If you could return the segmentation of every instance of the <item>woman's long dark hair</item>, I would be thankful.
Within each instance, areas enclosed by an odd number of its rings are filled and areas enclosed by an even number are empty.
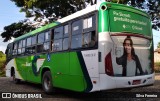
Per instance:
[[[128,39],[130,41],[131,49],[131,51],[132,59],[135,60],[135,54],[136,56],[133,46],[133,42],[131,38],[129,37],[131,36],[127,36],[124,41],[123,43],[123,47],[124,53],[123,51],[123,56],[127,57],[127,53],[125,49],[125,43]]]

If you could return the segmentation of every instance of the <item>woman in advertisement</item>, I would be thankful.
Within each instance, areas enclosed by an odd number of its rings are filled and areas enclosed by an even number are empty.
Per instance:
[[[129,37],[131,36],[127,36],[124,41],[123,44],[123,51],[124,49],[123,54],[121,57],[116,57],[116,61],[118,65],[122,65],[123,69],[122,70],[122,76],[132,76],[143,75],[144,73],[143,71],[138,57],[135,53],[133,46],[133,42],[131,38]],[[139,69],[139,73],[138,71]]]

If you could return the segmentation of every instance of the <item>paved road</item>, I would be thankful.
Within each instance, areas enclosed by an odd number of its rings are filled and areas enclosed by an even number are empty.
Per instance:
[[[22,92],[25,94],[34,94],[32,93],[39,94],[39,93],[41,94],[43,98],[41,99],[0,99],[0,101],[30,101],[28,100],[35,101],[85,101],[83,100],[90,101],[96,100],[102,101],[100,100],[107,101],[144,101],[160,101],[160,97],[159,98],[139,98],[135,98],[136,94],[141,94],[142,96],[145,94],[151,95],[155,95],[159,94],[158,96],[160,96],[160,79],[160,74],[156,74],[155,79],[156,81],[154,85],[152,86],[143,87],[139,88],[135,88],[130,90],[122,89],[106,91],[101,92],[89,93],[79,93],[65,90],[57,89],[56,90],[56,94],[48,95],[45,94],[42,89],[42,86],[38,84],[34,84],[26,82],[22,82],[19,84],[14,84],[11,79],[11,78],[4,77],[0,77],[0,92],[11,92],[12,94],[16,92],[18,93]],[[119,95],[123,96],[120,98],[119,98],[120,96]],[[108,94],[109,92],[109,96]],[[131,97],[128,97],[129,96]]]

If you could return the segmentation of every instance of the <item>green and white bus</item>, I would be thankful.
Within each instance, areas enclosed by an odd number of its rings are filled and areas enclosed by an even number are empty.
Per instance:
[[[151,21],[149,15],[142,11],[128,6],[106,2],[102,2],[92,6],[61,19],[56,22],[49,24],[19,37],[15,39],[12,43],[8,44],[6,52],[7,56],[6,72],[6,76],[13,77],[14,82],[17,83],[21,80],[36,83],[42,84],[44,91],[47,93],[54,91],[54,88],[61,88],[75,91],[80,92],[90,92],[99,91],[118,88],[129,88],[150,85],[154,83],[153,48],[153,39],[151,25]]]

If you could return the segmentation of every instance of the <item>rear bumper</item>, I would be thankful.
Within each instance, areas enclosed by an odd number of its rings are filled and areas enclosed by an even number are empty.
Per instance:
[[[150,85],[154,84],[155,80],[155,73],[152,74],[140,76],[130,77],[112,77],[105,74],[100,74],[99,83],[99,89],[95,90],[96,91],[100,90],[99,91],[112,89],[127,88],[132,88],[137,87]],[[140,83],[135,85],[133,85],[133,81],[135,80],[140,80]]]

